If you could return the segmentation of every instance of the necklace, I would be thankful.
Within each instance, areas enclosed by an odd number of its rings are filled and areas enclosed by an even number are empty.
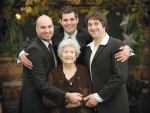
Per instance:
[[[75,74],[69,81],[69,84],[72,85],[73,85],[74,78]]]

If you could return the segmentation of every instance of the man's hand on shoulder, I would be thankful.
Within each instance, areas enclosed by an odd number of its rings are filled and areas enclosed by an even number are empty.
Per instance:
[[[27,53],[23,53],[25,54],[20,55],[20,59],[24,66],[30,69],[32,69],[33,66],[31,61],[27,59],[27,56],[30,54]]]
[[[126,47],[123,46],[119,48],[121,51],[115,54],[115,57],[117,60],[118,61],[124,62],[125,61],[129,58],[130,54],[130,49]]]

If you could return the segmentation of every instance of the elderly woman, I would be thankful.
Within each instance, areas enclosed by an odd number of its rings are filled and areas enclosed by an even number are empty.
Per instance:
[[[89,73],[86,67],[82,65],[78,64],[75,63],[78,56],[79,56],[80,52],[80,47],[77,41],[76,41],[72,39],[66,39],[59,44],[58,50],[58,54],[62,62],[62,64],[52,69],[49,74],[47,79],[49,83],[67,92],[77,92],[82,94],[83,96],[83,98],[87,96],[92,93],[92,87]],[[85,102],[83,99],[82,101],[75,104],[73,104],[69,102],[66,100],[64,102],[61,106],[57,105],[56,103],[45,96],[43,96],[43,101],[46,107],[51,107],[51,113],[92,113],[90,108],[89,108],[85,106]]]

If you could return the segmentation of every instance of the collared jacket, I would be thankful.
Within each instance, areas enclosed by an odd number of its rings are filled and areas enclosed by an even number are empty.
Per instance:
[[[84,57],[86,67],[90,70],[91,68],[92,77],[92,81],[93,89],[94,93],[97,93],[104,101],[97,104],[96,108],[98,112],[99,113],[129,113],[128,97],[127,92],[126,86],[126,82],[128,71],[128,62],[127,60],[123,62],[117,61],[117,59],[115,57],[115,53],[117,53],[118,52],[120,47],[125,45],[124,44],[122,41],[111,37],[109,37],[108,43],[105,45],[99,45],[99,46],[95,54],[91,63],[91,67],[89,66],[90,62],[90,57],[92,52],[90,46],[87,46]]]
[[[70,88],[69,90],[67,89],[66,88],[65,74],[63,72],[63,68],[62,64],[57,67],[52,69],[48,76],[48,81],[50,84],[55,86],[61,89],[72,92],[74,91],[78,91],[77,92],[82,94],[83,96],[83,98],[89,95],[90,94],[92,94],[93,90],[92,92],[92,87],[89,73],[86,67],[82,65],[78,64],[76,64],[77,70],[74,76],[74,80],[76,85]],[[63,110],[62,110],[65,105],[66,105],[65,102],[61,106],[57,104],[56,103],[45,96],[43,96],[43,101],[45,105],[45,106],[50,107],[51,107],[51,113],[62,113]],[[91,111],[89,107],[88,109],[85,105],[84,99],[81,103],[83,104],[79,107],[77,109],[78,112],[76,113],[91,113]],[[68,86],[67,87],[68,89]]]

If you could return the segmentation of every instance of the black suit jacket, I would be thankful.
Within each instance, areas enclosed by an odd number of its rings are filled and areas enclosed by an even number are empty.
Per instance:
[[[128,70],[128,65],[127,61],[123,62],[118,62],[115,58],[115,53],[119,52],[119,47],[123,46],[124,45],[122,41],[110,37],[108,43],[105,45],[100,45],[94,57],[91,65],[92,81],[94,92],[98,93],[98,94],[104,101],[100,103],[98,103],[97,107],[98,113],[129,113],[128,99],[127,96],[126,84],[125,84],[127,76]],[[87,46],[85,53],[85,65],[89,68],[91,52],[90,46]]]
[[[85,28],[79,28],[78,30],[77,28],[77,33],[76,37],[78,42],[81,47],[81,52],[79,56],[76,61],[76,63],[83,64],[84,64],[84,52],[87,44],[88,44],[93,40],[91,36],[89,34]],[[59,57],[58,56],[57,51],[59,43],[63,40],[64,36],[64,32],[63,27],[59,26],[55,26],[54,30],[54,34],[52,38],[53,47],[57,60],[58,64],[62,63],[61,62]],[[35,39],[34,39],[32,40],[31,40],[23,42],[19,49],[19,53],[23,50],[25,50],[30,44],[30,43],[34,42]]]
[[[23,82],[21,94],[20,103],[20,113],[48,113],[48,108],[46,108],[43,104],[42,99],[42,95],[44,94],[59,104],[63,104],[62,103],[64,100],[66,92],[63,91],[53,86],[51,86],[47,81],[46,83],[47,76],[51,69],[53,68],[51,64],[50,53],[42,41],[38,38],[36,38],[33,43],[32,43],[27,47],[26,52],[30,53],[29,54],[28,59],[32,61],[33,67],[31,70],[27,68],[24,65],[23,70]]]

